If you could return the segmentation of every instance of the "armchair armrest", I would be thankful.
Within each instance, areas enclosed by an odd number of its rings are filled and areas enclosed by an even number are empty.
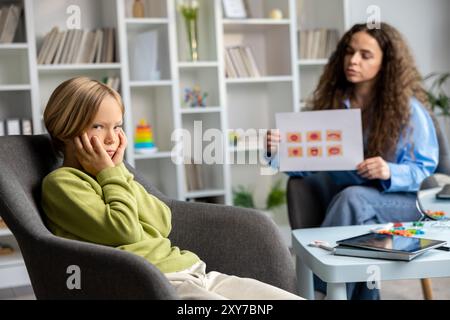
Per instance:
[[[162,273],[153,265],[141,257],[125,251],[109,247],[56,237],[51,234],[39,240],[40,252],[27,252],[28,249],[33,250],[33,248],[21,248],[25,259],[26,266],[32,280],[33,288],[38,299],[168,299],[179,299],[174,289]],[[74,272],[68,272],[67,268],[72,265],[79,266],[81,289],[68,289],[67,282],[72,283]]]
[[[273,221],[258,211],[228,206],[200,203],[193,203],[177,201],[171,201],[173,231],[170,237],[174,245],[195,252],[206,264],[208,269],[242,277],[250,277],[292,292],[296,292],[296,278],[293,261],[287,246],[283,242],[281,234]]]

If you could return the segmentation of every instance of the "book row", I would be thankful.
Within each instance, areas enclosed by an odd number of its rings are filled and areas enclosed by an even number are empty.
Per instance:
[[[300,59],[327,59],[331,55],[333,51],[336,47],[338,40],[338,31],[334,29],[330,29],[318,28],[320,29],[302,30],[298,30],[299,42],[299,53]]]
[[[58,27],[53,27],[51,31],[46,34],[39,52],[37,60],[38,64],[71,64],[94,63],[111,63],[115,62],[115,28],[104,28],[91,31],[88,30],[74,29],[60,31]]]
[[[30,119],[22,118],[21,119],[17,118],[11,118],[7,119],[0,119],[0,136],[11,135],[32,135],[33,133],[32,127],[32,123]]]
[[[226,77],[231,78],[260,77],[260,72],[252,51],[250,47],[246,46],[233,46],[225,48],[225,69]]]

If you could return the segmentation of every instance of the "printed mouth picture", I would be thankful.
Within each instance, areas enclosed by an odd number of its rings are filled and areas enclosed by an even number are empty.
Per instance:
[[[326,140],[329,141],[342,141],[342,131],[340,130],[327,130],[326,135]]]
[[[328,146],[327,149],[327,155],[330,156],[341,156],[343,155],[342,146],[338,145],[334,146]]]
[[[310,142],[318,142],[322,141],[321,131],[310,131],[308,132],[307,133],[307,141]]]
[[[322,155],[322,148],[320,147],[308,147],[308,157],[321,157]]]
[[[288,157],[303,157],[303,149],[300,147],[289,147],[288,150]]]
[[[295,132],[289,132],[291,133],[287,133],[287,142],[290,143],[299,143],[303,140],[301,138],[301,133]]]

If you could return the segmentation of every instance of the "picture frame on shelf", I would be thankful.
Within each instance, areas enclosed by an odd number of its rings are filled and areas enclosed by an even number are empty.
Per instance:
[[[249,17],[245,0],[222,0],[224,15],[225,18],[234,19],[244,19]]]

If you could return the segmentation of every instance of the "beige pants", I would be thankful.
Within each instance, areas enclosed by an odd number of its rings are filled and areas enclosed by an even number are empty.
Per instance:
[[[206,266],[204,262],[200,261],[188,269],[178,272],[164,274],[174,286],[181,299],[191,300],[225,300],[229,299],[238,300],[297,300],[302,298],[279,288],[270,285],[253,279],[227,275],[213,271],[206,274]]]

